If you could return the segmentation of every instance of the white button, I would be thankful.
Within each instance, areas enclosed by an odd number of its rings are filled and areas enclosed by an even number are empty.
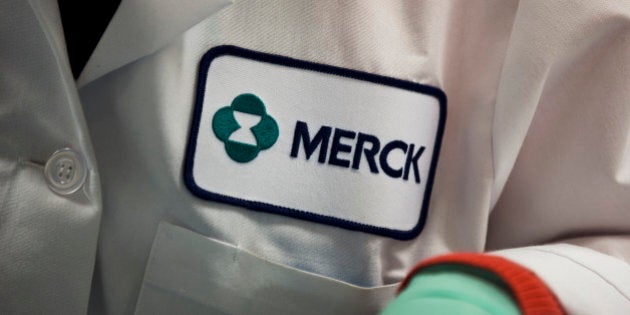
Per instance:
[[[63,148],[53,153],[46,163],[44,170],[46,180],[50,189],[56,193],[62,195],[69,195],[74,193],[80,189],[85,183],[87,176],[86,164],[84,159],[81,154],[69,148]]]

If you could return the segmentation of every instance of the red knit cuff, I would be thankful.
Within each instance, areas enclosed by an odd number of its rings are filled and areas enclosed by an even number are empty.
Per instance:
[[[413,267],[398,289],[399,292],[403,290],[411,280],[415,274],[426,267],[440,264],[459,264],[471,266],[490,271],[497,275],[509,286],[516,301],[524,315],[548,315],[565,314],[560,304],[555,296],[552,292],[538,276],[528,269],[511,261],[501,257],[486,254],[468,253],[456,253],[436,257],[426,260]]]

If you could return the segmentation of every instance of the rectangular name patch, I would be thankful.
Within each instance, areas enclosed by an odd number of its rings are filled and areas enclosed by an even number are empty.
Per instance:
[[[411,239],[420,233],[425,222],[446,116],[446,96],[439,89],[407,81],[228,46],[219,46],[208,51],[201,60],[195,106],[183,178],[192,194],[204,199],[227,203],[247,208],[399,239]]]

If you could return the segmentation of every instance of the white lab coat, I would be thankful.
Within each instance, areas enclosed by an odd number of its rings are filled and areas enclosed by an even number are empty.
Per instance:
[[[244,313],[375,313],[393,297],[396,286],[413,264],[438,254],[463,251],[491,251],[533,270],[551,289],[569,314],[630,314],[630,14],[629,1],[408,1],[384,2],[291,1],[223,3],[219,1],[123,1],[77,82],[71,76],[56,1],[0,1],[0,313]],[[182,182],[182,168],[195,94],[198,66],[202,55],[212,47],[225,44],[437,86],[448,95],[448,116],[425,229],[416,239],[403,241],[204,200],[191,195]],[[47,187],[42,168],[51,153],[67,146],[84,155],[90,172],[82,192],[68,196],[57,195]]]

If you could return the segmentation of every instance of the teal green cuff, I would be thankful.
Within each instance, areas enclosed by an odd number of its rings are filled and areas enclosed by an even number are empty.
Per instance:
[[[383,311],[381,315],[424,314],[437,314],[502,315],[520,314],[519,308],[512,296],[506,284],[492,272],[470,266],[454,264],[444,264],[427,267],[414,277],[403,292]]]

